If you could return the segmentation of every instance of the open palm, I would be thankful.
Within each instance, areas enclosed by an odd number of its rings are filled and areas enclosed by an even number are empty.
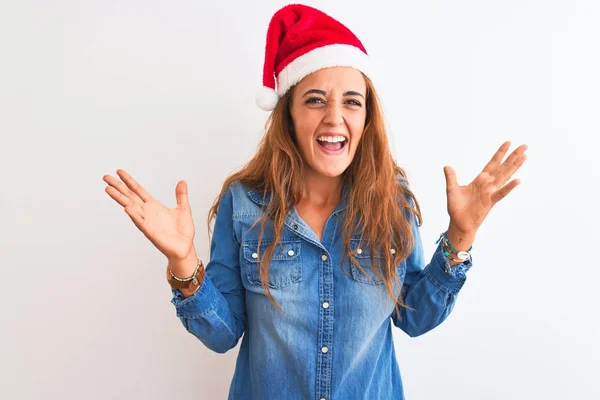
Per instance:
[[[505,184],[522,165],[526,159],[527,145],[522,145],[514,150],[506,160],[502,162],[510,146],[510,140],[501,145],[492,158],[486,165],[482,171],[469,185],[459,186],[454,168],[447,166],[443,169],[446,177],[447,207],[450,219],[456,228],[463,232],[475,232],[481,225],[493,206],[499,201],[505,197],[521,182],[516,178]]]
[[[108,185],[105,190],[115,201],[121,205],[139,230],[152,242],[155,247],[171,260],[177,260],[184,259],[192,250],[195,231],[191,210],[187,195],[187,184],[183,181],[178,182],[176,186],[176,194],[177,204],[176,208],[168,208],[155,199],[124,170],[120,169],[116,171],[123,182],[110,175],[106,175],[102,178]]]

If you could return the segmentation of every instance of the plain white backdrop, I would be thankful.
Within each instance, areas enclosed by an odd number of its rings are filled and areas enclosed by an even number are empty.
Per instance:
[[[208,259],[207,212],[227,175],[245,163],[254,152],[268,114],[254,105],[254,96],[261,83],[265,35],[269,19],[284,1],[6,1],[0,5],[0,254],[1,260],[0,399],[226,399],[238,348],[221,355],[207,350],[178,321],[165,278],[166,260],[137,229],[119,205],[104,192],[103,176],[123,167],[167,206],[174,207],[176,181],[186,179],[197,231],[196,246],[201,257]],[[469,184],[504,140],[529,144],[528,159],[516,176],[523,183],[494,208],[477,235],[473,251],[474,266],[449,318],[432,332],[412,340],[397,328],[394,338],[408,400],[447,399],[599,399],[600,318],[598,246],[600,165],[597,157],[600,131],[600,7],[598,1],[520,0],[490,1],[458,0],[454,1],[306,1],[347,24],[365,44],[380,72],[376,84],[383,102],[395,158],[406,169],[424,214],[422,234],[429,258],[435,248],[435,240],[448,225],[443,165],[455,167],[460,184]]]

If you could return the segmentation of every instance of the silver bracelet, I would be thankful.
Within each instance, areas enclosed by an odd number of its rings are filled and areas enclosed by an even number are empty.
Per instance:
[[[196,275],[199,268],[202,263],[200,259],[201,258],[198,258],[198,262],[192,276],[188,278],[180,278],[173,274],[173,273],[169,267],[169,272],[172,278],[180,282],[187,282],[192,281],[196,279]],[[196,282],[193,283],[196,284]]]

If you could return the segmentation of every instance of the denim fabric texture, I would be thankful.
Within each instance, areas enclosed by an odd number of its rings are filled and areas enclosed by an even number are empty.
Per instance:
[[[450,269],[439,242],[429,263],[425,262],[419,227],[413,217],[414,249],[408,258],[397,266],[403,284],[395,291],[414,312],[401,307],[401,317],[397,319],[393,304],[384,289],[383,283],[372,270],[369,247],[359,246],[359,236],[353,236],[351,246],[365,270],[366,276],[346,259],[342,264],[344,253],[342,226],[348,191],[344,188],[341,202],[327,220],[321,240],[299,216],[295,208],[286,217],[283,231],[270,267],[268,282],[272,294],[284,309],[283,313],[269,301],[261,284],[257,252],[260,223],[250,227],[262,214],[261,206],[270,200],[234,181],[229,187],[221,201],[214,226],[205,278],[201,288],[187,299],[177,288],[172,290],[176,314],[186,330],[215,352],[222,353],[234,348],[242,338],[228,399],[251,400],[279,399],[300,400],[405,399],[391,331],[396,327],[412,337],[422,335],[440,325],[452,311],[458,294],[466,280],[466,272],[472,265],[472,259]],[[263,250],[273,239],[273,227],[268,222],[261,244]]]

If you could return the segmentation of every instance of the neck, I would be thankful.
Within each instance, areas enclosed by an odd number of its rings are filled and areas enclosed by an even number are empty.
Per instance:
[[[311,172],[307,173],[305,180],[304,189],[301,201],[315,207],[325,207],[338,204],[340,200],[342,192],[342,176],[334,177],[328,177]]]

